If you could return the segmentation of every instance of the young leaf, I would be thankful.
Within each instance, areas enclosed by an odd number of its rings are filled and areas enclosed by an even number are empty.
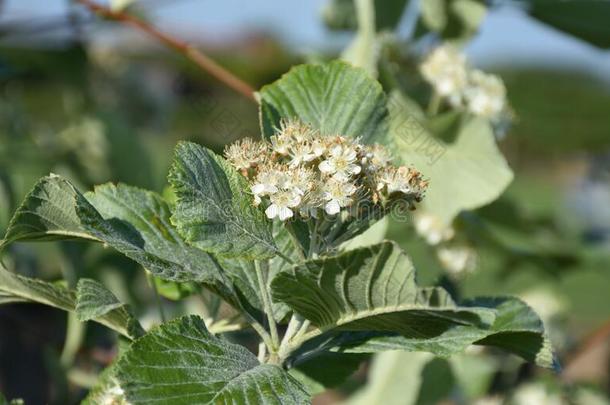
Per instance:
[[[77,285],[76,296],[76,308],[77,318],[81,321],[87,321],[122,307],[124,304],[119,301],[113,293],[97,281],[90,279],[80,279]]]
[[[39,303],[71,312],[76,312],[76,295],[74,291],[59,285],[35,279],[25,277],[9,272],[0,266],[0,293],[6,297],[14,297],[15,301]],[[134,338],[141,334],[143,330],[136,319],[135,319],[123,308],[109,310],[98,314],[91,314],[90,319],[102,324],[129,338]]]
[[[356,68],[342,61],[335,61],[319,65],[301,65],[293,68],[280,79],[272,84],[265,86],[260,90],[261,102],[260,112],[263,136],[272,136],[282,118],[297,118],[320,130],[323,135],[343,135],[361,137],[364,142],[378,142],[386,137],[388,130],[386,99],[380,84],[369,76],[363,69]]]
[[[369,247],[353,250],[338,256],[308,261],[276,276],[272,283],[272,291],[274,299],[284,302],[295,311],[310,321],[323,332],[331,330],[396,332],[402,335],[421,338],[437,336],[458,325],[489,324],[493,321],[493,311],[477,308],[457,307],[445,291],[438,289],[418,289],[415,280],[415,273],[412,263],[404,252],[391,241]]]
[[[421,208],[440,218],[444,223],[449,224],[460,211],[481,207],[497,198],[512,180],[513,174],[497,147],[493,133],[488,123],[482,119],[471,119],[461,129],[454,143],[448,144],[439,139],[434,138],[423,126],[418,124],[417,119],[412,115],[407,103],[397,91],[391,95],[389,105],[390,109],[392,142],[403,162],[419,169],[431,181]]]
[[[308,395],[297,381],[281,368],[277,366],[259,363],[255,356],[242,346],[224,341],[213,336],[206,329],[202,319],[196,316],[186,316],[161,325],[134,343],[118,362],[117,377],[128,401],[134,404],[148,404],[154,401],[175,404],[211,403],[296,404],[310,403]]]
[[[174,161],[168,177],[178,199],[171,220],[177,227],[182,236],[191,244],[201,249],[220,256],[259,259],[271,257],[277,250],[271,235],[271,225],[259,208],[253,206],[250,198],[246,179],[242,176],[222,158],[202,146],[187,142],[180,142],[176,148]]]
[[[100,283],[91,279],[80,279],[77,285],[76,294],[75,312],[79,321],[85,321],[94,320],[109,314],[118,319],[123,319],[131,336],[138,336],[143,334],[143,330],[127,305],[119,301],[113,293]]]

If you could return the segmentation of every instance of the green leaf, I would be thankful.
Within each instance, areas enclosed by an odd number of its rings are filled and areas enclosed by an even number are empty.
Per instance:
[[[121,405],[127,405],[129,404],[125,398],[124,394],[117,381],[114,375],[115,370],[113,366],[111,366],[104,370],[98,378],[96,385],[91,390],[85,399],[81,403],[81,405],[98,405],[102,404]]]
[[[264,310],[263,299],[258,284],[254,261],[242,259],[221,259],[219,261],[220,265],[232,281],[239,293],[241,299],[242,307],[257,319],[261,320],[265,319],[263,312]],[[290,309],[284,303],[278,302],[272,302],[273,315],[276,322],[282,322],[286,317]],[[276,267],[269,267],[268,284],[280,270]]]
[[[129,402],[136,404],[148,404],[152,402],[179,404],[207,403],[262,404],[309,404],[309,397],[300,384],[279,366],[260,364],[254,355],[243,347],[214,337],[206,329],[202,319],[195,316],[186,316],[161,325],[134,343],[129,351],[123,355],[118,364],[117,378]]]
[[[356,237],[351,239],[342,245],[342,250],[352,250],[380,243],[384,240],[389,226],[389,219],[387,216],[378,221],[365,231]]]
[[[52,174],[39,180],[22,204],[15,213],[9,224],[5,237],[0,243],[0,249],[12,242],[19,240],[39,241],[52,240],[61,240],[77,238],[97,240],[83,227],[76,211],[78,192],[69,182],[56,175]]]
[[[296,66],[274,83],[264,86],[260,91],[261,104],[260,108],[262,131],[265,137],[272,136],[282,118],[297,118],[320,130],[323,135],[343,135],[359,137],[365,142],[379,142],[387,136],[388,129],[386,99],[380,84],[369,76],[365,70],[354,67],[342,61],[334,61],[326,64],[313,64]]]
[[[561,1],[555,0],[527,0],[530,15],[554,28],[565,32],[588,42],[601,48],[610,48],[610,8],[610,1],[606,0],[565,0]]]
[[[225,282],[213,258],[200,250],[187,245],[170,222],[170,211],[166,202],[156,193],[125,185],[106,184],[96,187],[94,193],[87,193],[86,196],[103,218],[102,222],[94,215],[81,217],[100,239],[139,263],[156,276],[167,280],[181,282],[194,281],[201,282],[217,290],[223,295],[230,295],[225,286]]]
[[[326,352],[313,357],[308,360],[296,365],[288,371],[290,374],[303,384],[311,395],[315,395],[328,389],[337,387],[343,383],[353,374],[357,371],[362,363],[368,356],[360,354],[342,354],[330,352]],[[325,367],[319,367],[322,363]]]
[[[438,34],[446,39],[466,40],[476,33],[483,20],[487,13],[487,9],[483,1],[479,0],[427,0],[421,2],[421,21],[426,28]]]
[[[331,330],[396,332],[406,336],[422,338],[436,336],[459,325],[484,324],[493,322],[493,311],[470,308],[461,308],[456,306],[446,292],[440,289],[418,289],[415,282],[415,271],[409,258],[398,246],[390,241],[369,247],[350,251],[338,256],[308,261],[276,276],[272,283],[272,292],[274,299],[284,302],[323,332]]]
[[[542,322],[532,309],[519,299],[511,297],[477,299],[463,303],[464,307],[473,306],[487,308],[496,312],[496,318],[491,328],[482,328],[466,325],[461,325],[446,331],[433,338],[415,338],[397,335],[382,335],[373,333],[356,335],[344,334],[337,336],[334,342],[326,343],[330,346],[335,346],[335,350],[347,352],[363,353],[393,350],[420,351],[427,351],[443,357],[447,357],[461,352],[472,344],[498,347],[521,357],[542,367],[558,370],[560,366],[554,352],[550,341],[546,335]]]
[[[516,354],[525,359],[541,366],[560,370],[560,365],[556,357],[551,343],[545,332],[543,323],[537,314],[525,303],[519,299],[510,297],[498,297],[494,298],[481,298],[470,301],[466,304],[496,309],[497,315],[496,320],[487,336],[476,341],[474,344],[498,347]]]
[[[424,368],[432,359],[432,355],[428,353],[412,353],[396,351],[389,351],[376,355],[371,365],[366,386],[358,391],[347,401],[345,405],[367,405],[372,404],[397,405],[416,405],[422,383],[422,372]]]
[[[463,125],[454,143],[447,143],[432,136],[414,117],[406,102],[398,92],[394,92],[390,99],[390,107],[392,143],[404,164],[412,165],[422,172],[429,180],[430,184],[421,206],[422,210],[432,213],[448,225],[460,211],[478,208],[496,199],[504,190],[512,180],[513,174],[498,148],[492,131],[487,121],[479,118],[472,118]]]
[[[182,236],[191,244],[203,250],[225,257],[239,257],[249,259],[258,259],[271,257],[277,250],[272,238],[270,223],[259,208],[252,205],[246,179],[223,159],[202,146],[187,142],[180,142],[176,148],[174,161],[168,178],[177,196],[176,206],[172,216],[172,221],[177,227]]]
[[[91,279],[80,279],[77,285],[76,296],[76,310],[77,316],[80,321],[87,321],[122,307],[124,304],[119,301],[113,293],[100,283]]]
[[[197,284],[192,282],[184,283],[180,283],[171,281],[167,281],[159,278],[155,276],[153,280],[159,294],[164,297],[170,300],[177,301],[197,293],[201,292],[201,287]]]
[[[60,285],[21,276],[10,272],[0,266],[0,293],[6,297],[11,297],[22,302],[34,302],[50,306],[71,312],[76,312],[76,296],[75,292]],[[141,334],[143,330],[137,321],[128,312],[121,308],[117,308],[93,315],[89,318],[112,329],[125,336],[130,338],[134,338]]]
[[[142,334],[143,330],[131,311],[129,306],[119,301],[113,293],[100,283],[91,279],[80,279],[77,285],[76,294],[75,312],[79,321],[87,321],[96,319],[112,313],[114,318],[122,319],[122,323],[128,325],[127,328],[132,336],[138,336]]]
[[[356,11],[354,0],[330,0],[323,10],[323,18],[325,23],[330,29],[339,30],[356,30],[358,26]],[[380,31],[384,29],[391,30],[395,29],[400,21],[409,0],[374,0],[374,9],[375,24]]]
[[[95,192],[86,194],[86,199],[68,180],[52,175],[41,179],[25,199],[13,218],[2,245],[16,241],[33,241],[81,238],[103,242],[137,262],[158,277],[173,281],[195,281],[204,283],[225,297],[230,297],[232,293],[212,257],[206,253],[185,243],[170,223],[170,211],[163,199],[155,193],[121,184],[117,185],[107,184],[96,187]]]

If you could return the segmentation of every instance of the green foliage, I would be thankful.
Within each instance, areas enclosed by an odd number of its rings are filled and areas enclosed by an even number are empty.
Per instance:
[[[271,136],[282,118],[297,118],[319,130],[324,135],[334,135],[338,134],[359,137],[366,142],[382,142],[387,135],[388,128],[386,98],[380,85],[363,70],[354,68],[342,61],[334,61],[326,64],[316,65],[302,65],[293,68],[279,80],[260,89],[261,104],[260,108],[262,132],[265,137]]]
[[[485,298],[456,302],[444,287],[419,287],[411,257],[394,242],[383,241],[387,223],[368,229],[385,211],[324,223],[321,231],[318,222],[304,218],[287,222],[268,220],[260,207],[254,206],[246,178],[221,157],[196,143],[179,142],[168,178],[175,197],[170,204],[156,193],[125,185],[104,184],[83,195],[67,180],[54,174],[39,181],[13,217],[0,247],[16,242],[82,239],[104,243],[142,266],[153,275],[162,295],[178,300],[206,288],[230,305],[204,309],[206,320],[190,315],[162,323],[145,334],[127,307],[99,282],[81,278],[75,291],[53,284],[26,278],[0,268],[0,303],[38,302],[76,313],[79,320],[94,320],[136,340],[105,373],[87,401],[95,403],[112,396],[116,402],[145,403],[309,403],[310,395],[342,383],[369,353],[383,352],[375,362],[371,386],[354,398],[354,403],[403,402],[435,403],[451,389],[450,362],[423,354],[389,354],[390,349],[406,352],[425,351],[444,358],[458,353],[473,344],[500,348],[545,368],[559,367],[540,318],[526,305],[516,298]],[[344,135],[387,144],[404,164],[422,171],[432,184],[421,208],[450,225],[461,211],[477,208],[496,199],[513,177],[498,148],[489,121],[452,112],[427,118],[416,104],[396,89],[388,101],[381,85],[364,70],[336,60],[325,64],[298,66],[259,92],[262,134],[267,140],[284,118],[297,118],[320,130],[323,135]],[[473,1],[426,2],[423,17],[439,35],[453,36],[452,19],[461,17],[459,35],[472,33],[479,24],[483,5]],[[380,2],[358,1],[361,32],[347,58],[374,73],[377,61],[371,60],[376,36],[373,14]],[[403,372],[422,376],[409,382],[413,391],[408,398],[396,397],[395,388],[384,390],[384,381],[404,358],[414,359]],[[246,348],[218,335],[250,327],[260,336],[258,359]],[[428,383],[435,378],[443,379],[446,387],[435,391]]]
[[[330,338],[324,345],[338,351],[363,353],[389,350],[428,351],[440,356],[449,356],[462,351],[472,344],[499,346],[543,367],[557,368],[558,364],[539,317],[518,299],[482,299],[466,302],[461,306],[456,305],[447,293],[439,288],[418,288],[415,282],[415,271],[407,255],[390,241],[377,245],[347,252],[339,256],[307,262],[277,276],[272,283],[273,296],[276,300],[285,302],[295,311],[312,322],[318,328],[307,337],[314,337],[324,333]]]
[[[196,144],[183,142],[176,147],[175,158],[169,176],[169,180],[177,196],[177,203],[171,219],[183,237],[191,244],[201,249],[220,256],[259,259],[271,257],[277,250],[271,235],[271,225],[260,209],[252,206],[251,199],[246,192],[246,179],[220,157],[208,150]]]
[[[94,319],[121,308],[121,311],[126,311],[125,305],[118,300],[115,295],[99,282],[91,279],[80,279],[77,285],[76,294],[76,305],[75,309],[77,317],[80,321],[86,321]]]
[[[84,196],[68,181],[56,175],[52,175],[42,179],[26,197],[23,203],[14,216],[2,244],[3,246],[14,241],[32,241],[80,238],[99,241],[111,246],[128,257],[141,264],[155,275],[168,280],[179,281],[196,281],[209,284],[220,290],[226,290],[222,277],[217,271],[216,264],[209,255],[200,250],[186,245],[169,222],[170,213],[167,204],[155,193],[124,185],[114,185],[108,184],[97,187],[95,191]]]
[[[14,298],[13,302],[32,302],[46,305],[71,312],[76,312],[82,320],[93,320],[106,326],[129,338],[134,338],[142,333],[142,329],[138,322],[124,306],[113,308],[107,308],[103,311],[92,311],[90,307],[82,316],[81,311],[78,308],[79,294],[60,285],[29,278],[12,273],[0,266],[0,293],[9,298]]]
[[[49,240],[59,240],[77,238],[96,240],[95,236],[88,232],[82,224],[77,212],[78,200],[83,201],[84,199],[69,182],[54,174],[42,179],[37,183],[13,216],[0,247],[3,247],[12,242],[20,240],[40,241]]]
[[[195,316],[187,316],[167,323],[153,330],[133,344],[130,350],[123,355],[117,366],[117,378],[125,392],[126,398],[133,404],[147,404],[152,401],[176,404],[209,403],[303,404],[309,403],[309,396],[297,381],[286,372],[276,365],[262,364],[244,347],[215,338],[207,330],[202,320]]]
[[[325,23],[329,28],[337,30],[356,30],[359,26],[356,7],[353,0],[332,0],[328,2],[323,11],[323,18]],[[380,30],[390,30],[396,28],[401,19],[404,11],[410,0],[373,0],[374,10],[373,14],[375,25]]]
[[[403,162],[414,165],[423,172],[430,181],[430,185],[422,205],[424,210],[433,214],[449,225],[459,212],[480,207],[496,199],[512,180],[513,174],[499,150],[489,123],[485,120],[478,118],[472,118],[465,121],[453,142],[449,143],[434,137],[418,120],[419,113],[411,108],[409,102],[395,91],[391,96],[389,105],[390,111],[392,140]]]
[[[369,376],[370,380],[366,387],[358,391],[347,401],[345,405],[364,405],[382,403],[388,405],[417,405],[418,395],[422,382],[422,371],[433,356],[426,353],[413,353],[388,351],[377,355],[371,365]]]
[[[476,33],[486,14],[487,9],[483,1],[477,0],[427,0],[421,2],[421,22],[427,29],[438,34],[447,39],[463,40],[468,39]]]
[[[493,321],[493,314],[473,308],[460,308],[455,306],[446,292],[439,289],[418,289],[415,283],[415,271],[407,255],[390,241],[381,244],[355,250],[333,257],[309,261],[294,267],[291,271],[278,274],[272,284],[273,295],[276,300],[285,302],[295,311],[310,321],[323,332],[331,330],[366,331],[371,330],[396,332],[410,337],[432,337],[453,326],[464,324],[479,324]]]

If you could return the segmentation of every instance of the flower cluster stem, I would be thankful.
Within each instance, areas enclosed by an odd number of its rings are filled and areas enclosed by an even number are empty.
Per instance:
[[[442,99],[440,94],[438,92],[434,91],[430,99],[427,109],[427,115],[431,117],[437,114],[440,108]]]
[[[273,316],[273,312],[269,290],[267,286],[267,274],[264,274],[262,267],[262,263],[259,261],[255,261],[255,267],[256,275],[261,296],[263,301],[264,311],[266,313],[268,324],[271,340],[269,350],[271,355],[272,354],[276,353],[279,347],[279,337],[275,320]],[[268,268],[266,268],[264,273],[268,273]]]

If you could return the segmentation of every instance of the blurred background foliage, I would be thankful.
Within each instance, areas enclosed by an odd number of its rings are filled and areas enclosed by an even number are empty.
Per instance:
[[[421,284],[443,284],[460,296],[517,294],[542,314],[565,367],[560,375],[526,366],[512,357],[471,352],[446,361],[422,353],[384,354],[363,365],[345,384],[315,399],[320,404],[348,401],[355,404],[393,403],[400,404],[470,403],[503,403],[501,397],[516,403],[549,403],[567,391],[581,404],[607,403],[610,386],[610,351],[607,336],[581,357],[576,351],[590,334],[610,319],[610,70],[605,70],[605,79],[561,61],[568,55],[542,63],[487,63],[486,69],[503,77],[516,121],[499,143],[516,177],[500,199],[473,212],[461,213],[455,225],[478,253],[476,269],[457,281],[447,276],[429,246],[414,236],[413,228],[402,223],[391,223],[387,236],[401,242],[415,259]],[[78,10],[77,18],[61,22],[70,34],[49,42],[45,29],[33,20],[3,21],[0,30],[0,233],[4,234],[10,216],[37,179],[50,172],[64,175],[84,190],[109,180],[165,192],[166,174],[176,141],[184,139],[196,141],[220,152],[226,144],[244,136],[259,137],[257,107],[201,72],[187,61],[149,41],[122,31],[116,32],[107,24],[94,25]],[[92,324],[71,327],[64,314],[41,306],[12,304],[0,307],[0,390],[8,398],[24,398],[27,404],[64,404],[78,402],[99,371],[116,353],[113,334]],[[1,256],[5,266],[22,274],[74,284],[81,276],[100,279],[125,302],[131,303],[147,326],[159,320],[152,288],[135,264],[102,247],[68,243],[12,245]],[[208,55],[256,89],[278,78],[294,64],[336,56],[340,49],[324,47],[306,55],[278,35],[253,31],[213,44],[201,42]],[[561,5],[533,0],[530,15],[561,29],[593,44],[580,46],[610,47],[609,2],[567,2]],[[434,30],[446,37],[474,33],[470,19],[481,1],[422,3]],[[357,26],[352,0],[326,3],[321,18],[327,25],[326,36],[336,39]],[[187,286],[162,285],[163,304],[168,317],[188,306],[201,310],[201,301],[194,299],[175,304],[170,299],[191,293]],[[376,3],[378,29],[398,27],[405,0]],[[528,393],[547,402],[518,402]],[[422,33],[421,21],[412,27],[414,39]],[[564,18],[566,14],[583,17],[578,25]],[[112,30],[112,40],[97,40],[101,35]],[[465,15],[455,3],[468,3]],[[591,3],[574,11],[574,3]]]

